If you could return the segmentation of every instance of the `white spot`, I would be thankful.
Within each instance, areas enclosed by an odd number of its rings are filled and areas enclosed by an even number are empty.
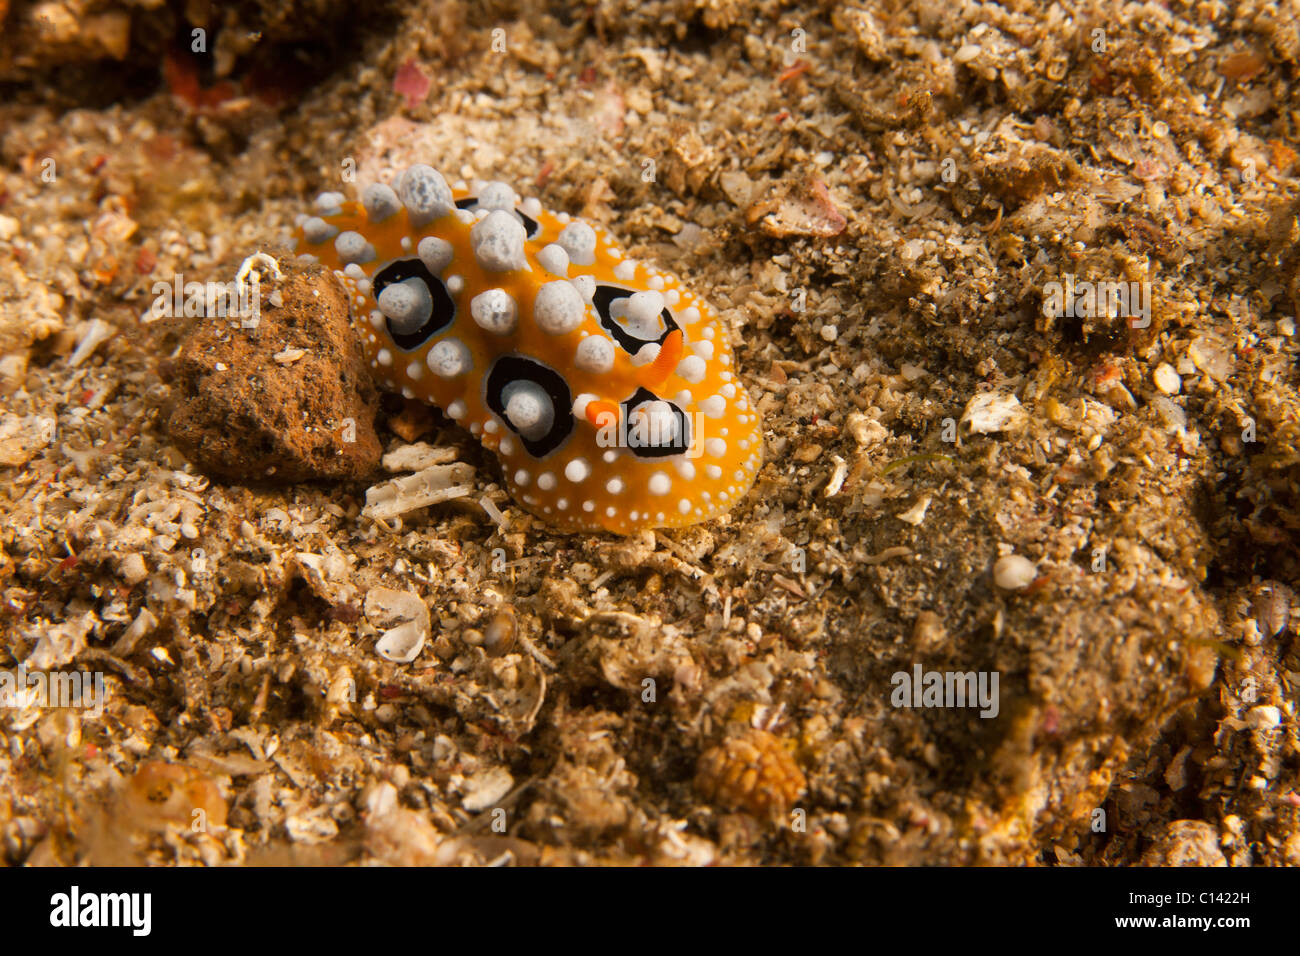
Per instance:
[[[318,194],[315,200],[315,208],[322,215],[338,215],[341,211],[341,204],[345,201],[345,197],[341,192],[327,191]]]
[[[515,484],[522,487],[528,485],[531,480],[531,475],[526,469],[520,469],[515,472],[514,478]]]
[[[376,356],[379,365],[387,367],[387,366],[391,366],[393,360],[391,352],[387,349],[381,349]]]
[[[438,276],[454,260],[454,247],[448,242],[433,235],[420,240],[417,249],[418,255],[424,265],[433,275]]]
[[[607,482],[605,487],[607,492],[612,495],[620,494],[624,489],[625,485],[622,479],[618,477],[613,477]]]
[[[452,294],[457,295],[463,291],[465,285],[465,281],[463,277],[459,275],[452,275],[446,281],[448,289]]]
[[[380,183],[372,183],[362,191],[361,200],[370,222],[382,222],[400,210],[401,203],[396,193],[390,186]]]
[[[705,441],[705,449],[707,454],[715,458],[721,458],[726,455],[727,447],[726,442],[720,438],[710,438]]]
[[[514,300],[504,289],[496,288],[480,293],[471,300],[471,314],[477,324],[486,331],[499,335],[506,335],[514,332],[518,324],[518,310]]]
[[[695,355],[684,357],[678,364],[676,373],[685,380],[694,384],[703,380],[707,368],[704,360]]]
[[[451,191],[442,175],[427,165],[417,164],[410,167],[402,174],[397,187],[397,195],[407,210],[412,224],[418,227],[449,213],[455,208]]]
[[[482,209],[490,209],[513,210],[517,198],[513,188],[502,182],[495,181],[486,183],[479,189],[476,197],[478,206]]]
[[[629,444],[635,447],[659,447],[672,444],[679,437],[680,423],[673,407],[670,403],[661,400],[646,402],[636,407],[630,415],[629,428]]]
[[[566,334],[575,330],[582,322],[585,312],[585,306],[580,295],[570,282],[563,280],[556,280],[542,285],[534,300],[533,312],[534,320],[539,328],[551,335]]]
[[[719,395],[714,395],[699,402],[699,408],[707,417],[714,418],[720,418],[725,413],[726,407],[726,399]]]
[[[628,298],[625,306],[628,331],[638,338],[645,339],[657,338],[661,334],[663,326],[661,313],[664,308],[664,296],[659,291],[644,291],[635,293]]]
[[[430,349],[426,357],[428,368],[437,376],[447,379],[456,377],[469,371],[472,366],[472,357],[468,348],[458,339],[450,338],[439,342]]]
[[[357,263],[368,262],[376,258],[376,252],[373,246],[360,233],[353,231],[341,232],[335,239],[334,245],[339,258],[351,267]],[[356,277],[345,269],[345,273]]]
[[[668,474],[659,470],[650,477],[648,484],[649,491],[653,494],[658,495],[663,495],[669,493],[672,487],[672,481]]]
[[[615,348],[611,340],[602,334],[593,334],[582,340],[575,349],[574,366],[584,371],[597,374],[607,374],[613,367],[615,356]]]
[[[709,478],[713,480],[719,480],[722,474],[722,470],[720,466],[716,465],[707,465],[705,468],[706,473]]]
[[[696,472],[694,464],[684,457],[677,460],[675,464],[677,470],[680,476],[687,481],[693,481],[696,476]]]
[[[419,380],[423,373],[423,368],[418,361],[412,361],[407,367],[405,371],[408,378],[415,380]]]
[[[543,269],[552,274],[559,276],[567,276],[570,265],[569,256],[563,247],[555,243],[550,243],[537,253],[537,260]]]
[[[508,435],[503,435],[499,443],[499,448],[501,455],[510,456],[514,454],[516,450],[513,439]]]
[[[417,276],[387,285],[378,297],[378,305],[390,322],[393,332],[403,335],[415,333],[428,322],[432,314],[433,302],[428,288],[424,281]]]
[[[714,355],[714,343],[710,341],[704,340],[691,343],[691,348],[694,353],[707,361],[712,359]]]
[[[531,440],[541,439],[549,432],[554,422],[554,408],[550,397],[540,385],[528,380],[518,380],[508,384],[503,388],[502,397],[506,418],[518,433]]]
[[[467,413],[467,406],[463,400],[456,399],[447,406],[447,415],[454,420],[461,420]]]
[[[640,367],[652,363],[659,355],[661,348],[657,343],[650,343],[641,347],[636,353],[631,356],[631,363],[636,367]]]
[[[691,509],[691,502],[687,499],[684,498],[679,500],[678,505],[678,511],[682,514],[688,514]]]
[[[538,478],[537,484],[539,489],[546,491],[551,491],[556,487],[557,481],[554,474],[550,472],[544,472]]]
[[[685,324],[690,324],[699,320],[701,316],[698,307],[691,306],[681,312],[679,318]]]
[[[582,458],[576,458],[567,463],[565,470],[565,476],[570,482],[579,483],[586,480],[591,475],[591,468],[588,462]]]
[[[634,279],[636,272],[636,264],[634,260],[624,260],[617,265],[614,269],[614,273],[616,278],[622,281],[630,281]]]
[[[585,303],[590,304],[593,302],[596,283],[594,277],[590,275],[579,275],[570,280]]]
[[[526,235],[524,226],[516,216],[503,210],[495,210],[471,228],[471,241],[475,257],[482,268],[492,272],[507,272],[519,269],[528,269],[524,251]]]
[[[582,506],[582,510],[589,513],[594,511],[595,507],[595,501],[588,500],[583,502]]]
[[[312,244],[318,244],[326,242],[338,234],[338,228],[317,217],[312,217],[303,222],[301,226],[305,240]]]
[[[558,238],[558,243],[566,252],[573,263],[582,266],[589,266],[595,263],[596,236],[592,227],[582,221],[572,221],[562,230]]]

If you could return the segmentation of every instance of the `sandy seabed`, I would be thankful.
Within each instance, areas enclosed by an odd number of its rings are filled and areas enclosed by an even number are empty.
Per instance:
[[[9,865],[294,863],[1292,865],[1300,863],[1295,586],[1300,432],[1296,324],[1300,285],[1300,4],[864,3],[850,5],[703,0],[377,4],[363,20],[337,0],[235,5],[0,1],[0,670],[96,675],[73,708],[0,683],[0,859]],[[357,187],[423,161],[455,178],[504,180],[547,206],[604,223],[631,254],[679,273],[724,316],[743,381],[764,415],[765,462],[753,491],[720,521],[626,537],[556,533],[510,500],[493,457],[437,410],[385,393],[359,375],[333,276],[291,263],[289,230],[318,193]],[[254,331],[152,310],[159,281],[228,282],[257,251],[281,255],[286,279],[264,284],[266,323]],[[454,462],[457,494],[378,520],[366,494],[404,471]],[[929,672],[997,679],[996,707],[957,706],[922,694]],[[388,661],[377,649],[400,620],[425,640],[412,663]],[[1133,293],[1112,316],[1067,292],[1120,286]]]

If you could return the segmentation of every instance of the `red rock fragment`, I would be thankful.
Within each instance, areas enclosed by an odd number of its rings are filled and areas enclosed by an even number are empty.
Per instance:
[[[276,307],[264,301],[256,328],[243,328],[240,319],[199,318],[184,339],[174,370],[173,407],[168,424],[169,435],[181,452],[205,472],[227,480],[293,482],[314,479],[362,479],[376,471],[381,451],[373,426],[380,399],[349,318],[348,303],[339,282],[323,270],[304,271],[291,263],[279,290],[283,305]]]
[[[407,110],[413,109],[424,101],[432,85],[429,77],[423,72],[415,58],[408,58],[398,69],[394,79],[393,90],[405,98]]]

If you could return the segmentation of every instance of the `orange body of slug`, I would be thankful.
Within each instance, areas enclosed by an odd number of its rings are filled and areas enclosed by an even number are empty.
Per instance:
[[[435,403],[497,455],[515,501],[562,529],[632,533],[645,528],[684,526],[709,519],[730,509],[750,488],[762,460],[760,418],[739,380],[724,330],[711,309],[671,274],[625,257],[604,231],[561,213],[553,215],[499,183],[450,186],[428,166],[414,166],[392,186],[370,186],[356,203],[330,193],[317,198],[317,215],[300,222],[298,253],[308,253],[336,271],[350,292],[369,361],[381,379],[407,396]]]

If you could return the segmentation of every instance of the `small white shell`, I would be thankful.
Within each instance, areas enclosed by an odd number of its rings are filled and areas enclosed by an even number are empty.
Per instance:
[[[994,564],[993,573],[995,585],[1004,590],[1021,590],[1033,582],[1038,576],[1037,566],[1034,562],[1021,555],[1011,554],[1000,557]]]
[[[394,663],[409,663],[415,660],[426,642],[426,634],[417,621],[409,621],[385,632],[376,643],[376,649],[380,656]]]
[[[427,604],[413,591],[400,591],[383,587],[373,587],[367,593],[363,608],[367,619],[375,626],[388,628],[376,643],[376,650],[384,659],[397,663],[410,663],[418,656],[430,632],[430,617]]]

